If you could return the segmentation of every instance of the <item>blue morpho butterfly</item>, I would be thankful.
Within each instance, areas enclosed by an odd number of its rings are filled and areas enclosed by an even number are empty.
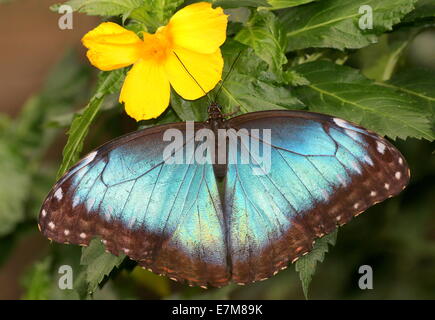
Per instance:
[[[163,137],[169,129],[178,129],[182,134],[184,148],[189,144],[196,148],[202,143],[189,135],[185,123],[166,124],[133,132],[109,142],[92,152],[74,166],[57,182],[44,201],[39,218],[39,228],[45,236],[57,242],[87,245],[93,237],[99,236],[108,250],[115,255],[123,253],[151,271],[194,286],[224,286],[231,281],[240,284],[267,279],[312,249],[314,240],[331,232],[371,206],[397,194],[404,189],[409,180],[409,170],[404,158],[394,146],[377,134],[344,120],[321,114],[302,111],[279,110],[255,112],[225,119],[218,104],[210,104],[208,121],[194,123],[195,133],[208,128],[218,137],[218,129],[232,129],[268,146],[270,153],[270,168],[265,169],[256,162],[260,154],[251,150],[244,139],[232,139],[236,146],[230,153],[228,145],[223,149],[226,164],[192,161],[176,164],[164,159],[165,150],[172,142]],[[251,156],[251,161],[239,161],[243,149]],[[269,129],[270,142],[257,132]],[[206,148],[203,154],[211,159],[213,151]]]

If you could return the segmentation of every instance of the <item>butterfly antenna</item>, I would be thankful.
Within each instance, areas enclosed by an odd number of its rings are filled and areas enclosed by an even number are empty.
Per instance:
[[[174,53],[176,57],[182,65],[185,70],[198,86],[203,92],[204,94],[207,98],[209,102],[209,104],[212,104],[212,101],[209,95],[208,94],[199,83],[195,78],[189,71],[185,65],[176,53],[174,50],[173,54]]]
[[[217,102],[217,99],[223,88],[223,85],[227,79],[228,79],[234,68],[244,49],[241,49],[238,54],[232,63],[228,72],[221,83],[219,88],[215,96],[215,97],[214,101]]]

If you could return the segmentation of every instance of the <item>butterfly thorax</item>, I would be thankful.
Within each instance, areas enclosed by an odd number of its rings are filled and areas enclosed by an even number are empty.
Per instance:
[[[226,121],[224,115],[222,114],[220,106],[213,102],[208,108],[208,112],[209,116],[207,122],[213,132],[215,137],[218,137],[218,130],[226,127],[225,123]],[[215,175],[218,179],[225,177],[227,168],[226,164],[219,164],[215,163],[213,167],[214,167],[214,171]],[[215,144],[215,154],[217,158],[219,152],[226,152],[225,148],[222,148],[219,144],[218,138]]]
[[[207,121],[213,130],[216,130],[220,128],[224,128],[224,124],[225,120],[224,115],[222,114],[220,106],[215,103],[213,103],[208,107],[208,112],[209,116]]]

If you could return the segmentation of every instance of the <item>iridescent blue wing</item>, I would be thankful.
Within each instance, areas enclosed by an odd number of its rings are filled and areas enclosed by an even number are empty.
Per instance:
[[[409,178],[409,170],[404,158],[396,148],[387,141],[374,133],[343,120],[309,112],[279,111],[266,111],[246,114],[229,120],[228,126],[235,129],[248,129],[251,141],[264,141],[261,131],[253,135],[251,129],[271,129],[271,156],[270,171],[260,160],[261,153],[254,153],[249,149],[252,159],[246,164],[241,164],[241,150],[248,150],[250,146],[241,139],[237,139],[238,147],[237,151],[229,153],[229,161],[226,182],[224,211],[227,215],[228,245],[231,258],[232,280],[238,283],[246,283],[268,278],[311,249],[315,239],[333,231],[337,224],[342,225],[371,206],[399,193],[407,185]],[[255,175],[254,170],[263,170],[262,174]]]
[[[227,268],[224,223],[219,195],[212,164],[186,164],[168,164],[163,160],[164,149],[169,143],[163,141],[163,134],[166,129],[179,129],[185,136],[185,123],[160,126],[136,132],[108,143],[90,154],[71,169],[55,186],[47,197],[40,212],[39,225],[42,232],[45,236],[58,242],[87,245],[92,237],[99,236],[108,250],[114,254],[124,253],[152,271],[192,285],[203,286],[221,286],[227,283],[229,277]],[[196,123],[196,129],[200,129],[202,125]]]

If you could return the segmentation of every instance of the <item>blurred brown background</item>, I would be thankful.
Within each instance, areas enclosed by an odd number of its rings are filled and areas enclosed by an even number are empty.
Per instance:
[[[59,30],[58,21],[60,15],[49,10],[50,5],[61,2],[54,0],[18,0],[8,3],[0,3],[0,37],[1,41],[0,60],[0,83],[1,111],[15,115],[28,97],[33,93],[37,92],[40,88],[48,71],[53,64],[62,57],[66,48],[73,46],[80,46],[80,39],[85,33],[98,23],[98,18],[91,17],[81,14],[73,14],[73,30]]]
[[[50,0],[19,0],[11,2],[4,3],[0,2],[0,39],[1,43],[0,58],[0,95],[1,99],[0,112],[5,112],[13,116],[17,115],[25,101],[33,94],[39,91],[51,67],[64,55],[67,48],[76,47],[84,51],[81,47],[80,40],[83,34],[99,23],[99,19],[81,14],[73,14],[73,30],[62,30],[57,26],[60,15],[49,10],[49,6],[60,1]],[[21,297],[21,289],[17,280],[25,269],[29,266],[34,259],[40,257],[44,252],[47,242],[39,237],[34,237],[34,242],[23,238],[18,248],[0,269],[0,289],[0,299],[15,299]]]

